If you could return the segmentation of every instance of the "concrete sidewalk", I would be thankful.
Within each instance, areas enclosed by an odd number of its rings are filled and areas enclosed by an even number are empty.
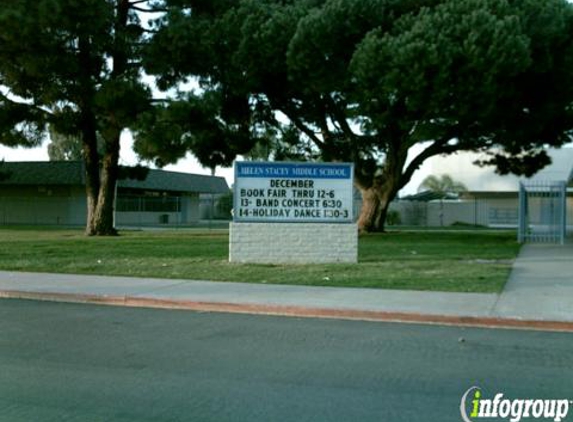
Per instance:
[[[573,331],[573,244],[563,246],[525,245],[517,259],[505,291],[501,294],[452,293],[349,288],[296,286],[117,277],[9,272],[0,272],[0,297],[135,306],[155,307],[230,312],[255,313],[309,317],[323,317],[487,326],[522,327]]]
[[[536,320],[573,322],[573,243],[568,243],[564,245],[530,244],[524,246],[515,262],[509,279],[494,309],[493,315],[505,318],[514,318]]]

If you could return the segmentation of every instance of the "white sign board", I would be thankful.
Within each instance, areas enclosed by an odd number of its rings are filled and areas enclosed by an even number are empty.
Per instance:
[[[250,162],[235,162],[234,204],[234,222],[304,222],[353,223],[353,165],[349,163],[320,163]]]

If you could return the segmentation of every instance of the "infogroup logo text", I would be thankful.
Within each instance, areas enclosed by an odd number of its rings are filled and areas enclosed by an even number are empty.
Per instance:
[[[504,393],[496,393],[490,400],[483,397],[480,387],[474,386],[466,391],[462,397],[460,405],[460,412],[464,422],[473,422],[483,418],[498,418],[495,420],[508,420],[511,422],[519,422],[523,419],[552,420],[555,422],[559,422],[566,418],[570,407],[573,401],[566,399],[510,399],[504,398]]]

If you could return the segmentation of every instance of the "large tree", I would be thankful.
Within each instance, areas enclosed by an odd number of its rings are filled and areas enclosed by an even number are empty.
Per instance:
[[[355,182],[364,199],[358,227],[363,230],[383,230],[388,204],[428,157],[463,150],[495,150],[487,164],[497,165],[500,171],[530,174],[549,162],[541,147],[566,143],[572,128],[573,6],[565,0],[192,0],[172,0],[173,9],[161,19],[159,32],[147,52],[146,70],[158,76],[161,88],[171,87],[194,76],[202,89],[183,95],[174,115],[167,106],[162,122],[177,123],[178,129],[141,137],[140,154],[166,162],[175,161],[191,148],[205,163],[229,163],[236,154],[257,145],[259,134],[271,128],[298,130],[300,150],[326,161],[353,161],[356,169]],[[198,113],[217,131],[192,128],[187,122]],[[154,124],[141,127],[141,134],[150,134]]]
[[[63,136],[80,140],[86,171],[86,187],[88,211],[86,233],[90,235],[115,235],[113,224],[113,205],[117,178],[121,132],[135,123],[141,113],[151,109],[151,92],[141,80],[142,74],[140,52],[148,37],[140,20],[140,13],[153,12],[161,6],[158,1],[148,0],[0,0],[0,143],[9,146],[36,146],[42,143],[48,126]],[[103,140],[103,151],[98,155],[98,133]]]

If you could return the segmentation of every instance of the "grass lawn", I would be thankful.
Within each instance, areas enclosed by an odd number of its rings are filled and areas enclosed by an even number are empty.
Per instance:
[[[156,277],[282,284],[317,285],[467,292],[500,292],[507,279],[512,262],[520,249],[513,232],[467,231],[409,231],[367,235],[359,239],[359,264],[289,265],[228,264],[228,232],[223,230],[124,231],[118,238],[85,237],[81,231],[28,228],[0,228],[0,270]]]

